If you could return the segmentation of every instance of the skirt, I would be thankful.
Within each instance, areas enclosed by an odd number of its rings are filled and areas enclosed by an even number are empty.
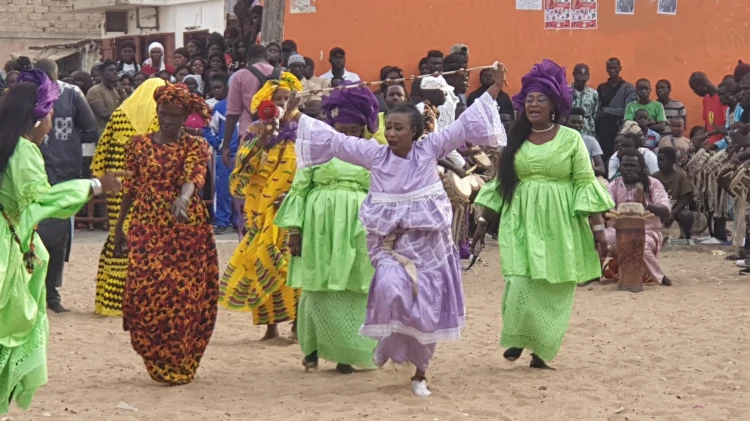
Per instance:
[[[547,361],[553,360],[560,348],[567,329],[572,311],[577,283],[569,282],[553,284],[543,280],[532,280],[528,277],[520,276],[505,276],[506,284],[503,297],[502,306],[503,329],[500,341],[500,345],[507,348],[522,348],[531,350],[540,358]]]
[[[334,291],[314,292],[303,290],[299,304],[298,319],[298,338],[305,357],[316,351],[319,357],[338,364],[354,365],[367,368],[374,368],[373,359],[373,353],[377,342],[372,339],[359,335],[359,329],[364,322],[368,298],[367,294],[348,291]]]

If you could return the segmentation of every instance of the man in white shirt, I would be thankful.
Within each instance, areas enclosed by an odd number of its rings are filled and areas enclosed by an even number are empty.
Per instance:
[[[346,57],[346,53],[341,47],[335,47],[330,52],[329,59],[332,69],[320,76],[321,78],[330,80],[336,77],[342,78],[343,80],[351,82],[357,82],[361,80],[358,74],[349,71],[345,69]]]

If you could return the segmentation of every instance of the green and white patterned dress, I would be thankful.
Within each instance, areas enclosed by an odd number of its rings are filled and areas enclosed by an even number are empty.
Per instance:
[[[369,170],[335,159],[325,164],[297,170],[292,187],[275,220],[275,224],[282,228],[299,228],[302,233],[301,257],[291,257],[287,282],[290,287],[303,289],[298,312],[298,337],[305,356],[317,351],[319,357],[335,363],[371,367],[376,341],[358,334],[365,318],[369,287],[374,271],[368,253],[365,230],[359,219],[359,209],[370,188]]]

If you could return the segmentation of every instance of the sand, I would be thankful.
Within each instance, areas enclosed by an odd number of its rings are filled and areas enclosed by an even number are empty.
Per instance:
[[[7,417],[18,420],[461,420],[741,420],[750,417],[750,379],[747,322],[750,311],[750,278],[740,278],[733,264],[702,249],[667,250],[661,259],[667,274],[676,282],[672,288],[653,286],[638,294],[617,291],[613,285],[592,285],[578,290],[571,324],[560,353],[552,364],[558,371],[529,370],[527,354],[514,364],[504,360],[498,342],[501,326],[500,305],[503,289],[497,246],[489,245],[482,262],[464,280],[469,324],[460,342],[439,345],[428,376],[433,396],[419,399],[411,394],[408,382],[414,368],[389,364],[379,370],[344,376],[335,372],[333,363],[322,362],[319,372],[305,373],[300,363],[302,356],[298,344],[286,338],[259,343],[264,329],[252,326],[251,316],[221,309],[216,329],[194,384],[170,388],[151,381],[118,319],[94,316],[95,272],[103,234],[85,232],[76,237],[71,263],[66,267],[63,303],[74,311],[65,315],[50,314],[49,383],[37,393],[32,409],[25,412],[13,407]],[[223,265],[235,247],[234,236],[224,235],[218,247]],[[122,401],[138,411],[116,409]],[[290,325],[282,326],[282,336],[289,335]]]

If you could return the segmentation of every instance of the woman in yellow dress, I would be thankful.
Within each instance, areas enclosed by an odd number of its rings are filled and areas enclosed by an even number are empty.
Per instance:
[[[165,81],[159,78],[151,78],[139,86],[133,94],[114,111],[97,145],[91,168],[93,177],[102,177],[105,173],[124,171],[126,166],[125,157],[132,138],[137,135],[159,131],[154,93],[158,87],[165,85]],[[122,316],[122,302],[128,264],[127,256],[115,257],[115,248],[114,239],[123,193],[107,194],[107,210],[109,222],[109,234],[101,253],[96,281],[95,314],[108,316]],[[124,229],[126,233],[129,226],[129,217],[125,220]]]
[[[296,171],[295,142],[297,135],[297,123],[289,120],[294,115],[286,115],[270,131],[265,121],[255,121],[244,135],[240,149],[236,155],[235,168],[230,177],[230,190],[233,196],[245,199],[246,234],[230,260],[220,283],[220,303],[231,310],[252,311],[254,325],[267,325],[267,330],[263,340],[278,337],[278,323],[296,320],[296,309],[300,291],[286,286],[289,255],[287,240],[288,232],[275,225],[274,221],[281,201],[291,187]],[[286,72],[281,75],[280,80],[269,80],[254,96],[250,110],[254,115],[263,101],[270,100],[283,109],[292,91],[301,91],[302,87],[296,76]]]

